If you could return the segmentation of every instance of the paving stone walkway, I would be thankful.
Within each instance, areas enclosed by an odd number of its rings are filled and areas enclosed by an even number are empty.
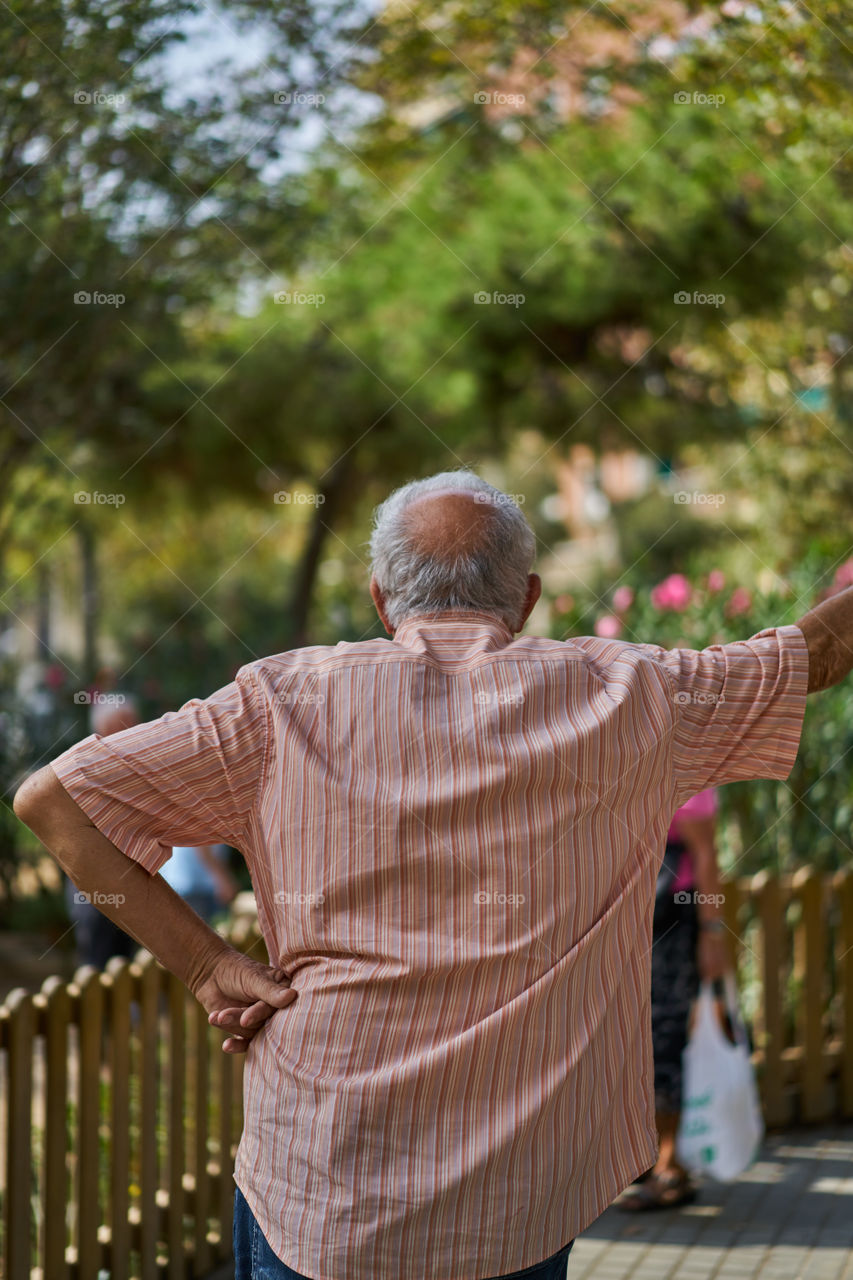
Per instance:
[[[759,1160],[735,1184],[703,1182],[697,1202],[686,1207],[638,1215],[624,1213],[611,1206],[575,1243],[569,1259],[567,1280],[786,1280],[853,1280],[853,1124],[772,1135],[765,1140]]]

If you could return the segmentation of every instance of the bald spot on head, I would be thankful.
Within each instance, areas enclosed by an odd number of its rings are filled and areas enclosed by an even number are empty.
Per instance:
[[[493,534],[494,511],[491,502],[478,501],[474,491],[448,490],[429,493],[417,499],[406,508],[403,517],[405,530],[418,552],[438,561],[450,561],[460,554],[474,554],[488,546]]]

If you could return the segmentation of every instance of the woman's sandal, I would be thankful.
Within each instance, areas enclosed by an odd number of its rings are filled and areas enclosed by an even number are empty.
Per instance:
[[[697,1190],[690,1177],[686,1172],[673,1170],[657,1173],[652,1173],[643,1181],[628,1188],[615,1202],[618,1208],[630,1212],[638,1212],[675,1207],[693,1202],[696,1198]]]

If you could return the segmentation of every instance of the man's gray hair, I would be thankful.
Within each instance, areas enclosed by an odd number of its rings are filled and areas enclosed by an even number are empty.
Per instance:
[[[373,575],[383,594],[388,621],[393,630],[409,615],[458,610],[487,612],[500,618],[513,630],[518,628],[528,588],[528,580],[535,554],[535,535],[515,501],[468,469],[441,473],[406,485],[394,491],[375,511],[370,548]],[[407,509],[417,500],[431,494],[450,492],[472,492],[476,501],[487,505],[491,518],[487,538],[467,548],[449,546],[445,555],[428,554],[419,548],[406,517]]]

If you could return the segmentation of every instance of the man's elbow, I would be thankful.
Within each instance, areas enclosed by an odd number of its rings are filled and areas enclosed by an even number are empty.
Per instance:
[[[45,766],[27,777],[16,790],[13,800],[13,810],[17,817],[41,838],[41,833],[48,828],[57,798],[57,789],[63,790],[54,772],[49,766]]]

